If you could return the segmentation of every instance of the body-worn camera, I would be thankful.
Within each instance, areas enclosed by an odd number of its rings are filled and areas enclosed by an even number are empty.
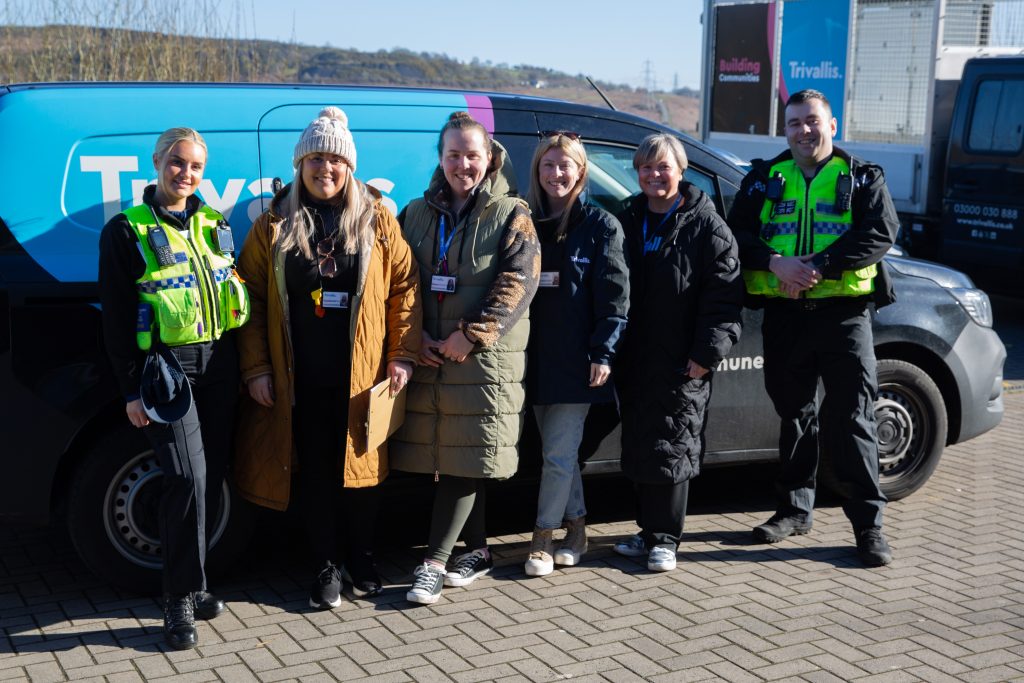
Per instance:
[[[231,228],[225,221],[218,221],[213,236],[217,249],[223,254],[233,254],[235,250]]]
[[[782,199],[784,193],[785,183],[785,178],[780,172],[776,172],[773,176],[768,179],[766,190],[766,197],[769,201],[776,202]]]

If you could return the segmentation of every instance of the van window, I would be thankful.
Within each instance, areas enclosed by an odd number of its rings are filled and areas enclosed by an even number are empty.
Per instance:
[[[591,202],[616,215],[624,208],[626,199],[640,191],[636,173],[633,167],[634,148],[607,145],[585,142],[589,166],[588,192]]]
[[[624,208],[626,199],[640,191],[636,172],[633,165],[634,148],[585,142],[590,167],[588,192],[592,202],[616,215]],[[712,175],[690,165],[683,177],[703,191],[715,202],[718,194]]]
[[[1024,80],[1001,80],[992,79],[981,81],[977,88],[968,136],[968,148],[975,152],[1004,153],[1016,153],[1021,150],[1024,137],[1024,119],[1020,116],[1024,108]]]
[[[684,180],[688,181],[700,189],[717,205],[716,199],[718,194],[715,185],[713,177],[707,173],[697,169],[689,165],[684,175]]]

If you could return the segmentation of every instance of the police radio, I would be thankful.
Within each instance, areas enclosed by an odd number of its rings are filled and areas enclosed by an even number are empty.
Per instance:
[[[845,212],[850,210],[852,204],[853,182],[853,177],[849,174],[843,173],[838,176],[836,182],[836,203],[837,213]]]
[[[164,229],[158,225],[149,228],[147,232],[147,239],[151,248],[155,254],[159,265],[162,267],[172,266],[176,264],[176,257],[170,245]]]

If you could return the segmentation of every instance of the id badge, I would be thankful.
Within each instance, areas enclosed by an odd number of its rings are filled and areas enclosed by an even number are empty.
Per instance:
[[[540,275],[539,287],[550,288],[555,288],[559,287],[560,279],[560,271],[542,271]]]
[[[431,279],[431,292],[440,293],[454,293],[456,289],[456,277],[443,275],[433,275]]]
[[[331,291],[324,291],[323,294],[322,305],[324,308],[343,309],[349,308],[349,292]]]

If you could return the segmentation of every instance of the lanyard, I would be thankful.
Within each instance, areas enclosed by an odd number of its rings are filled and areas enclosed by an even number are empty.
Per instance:
[[[660,247],[661,237],[657,234],[670,217],[679,206],[682,200],[682,194],[680,193],[669,209],[652,232],[648,240],[648,215],[646,210],[642,228],[644,241],[644,254],[656,250]]]
[[[439,272],[442,264],[447,265],[447,254],[458,228],[453,227],[451,233],[446,235],[446,225],[445,216],[441,214],[438,232],[438,260],[437,267]],[[447,267],[444,271],[447,272]]]

